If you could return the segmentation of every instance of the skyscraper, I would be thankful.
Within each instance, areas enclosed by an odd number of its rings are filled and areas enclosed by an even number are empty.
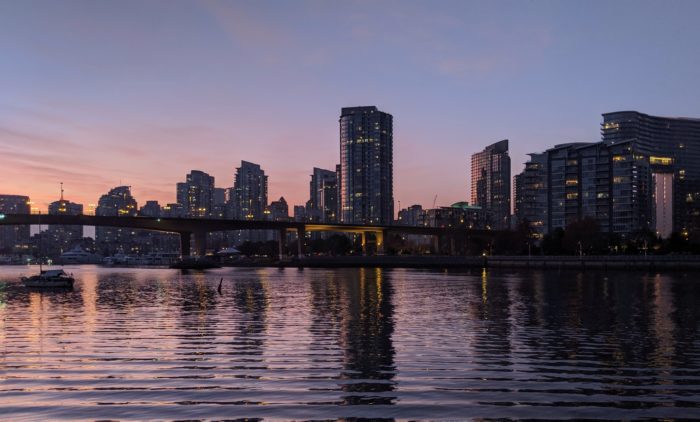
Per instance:
[[[177,202],[183,205],[187,217],[192,218],[203,218],[211,216],[214,205],[215,188],[214,187],[214,177],[204,172],[197,170],[192,170],[186,177],[186,182],[177,183]]]
[[[100,197],[95,213],[98,216],[107,216],[128,217],[137,215],[137,203],[131,194],[130,186],[120,186],[112,189],[106,194]],[[122,249],[124,253],[131,252],[135,231],[129,228],[107,227],[95,227],[96,240],[95,238],[97,249],[105,255],[110,255]]]
[[[515,177],[519,179],[518,185],[515,190],[515,211],[518,222],[522,222],[527,221],[536,237],[541,238],[548,232],[548,205],[547,170],[548,166],[546,153],[539,154],[530,153],[530,160],[526,163],[524,171]]]
[[[236,173],[234,179],[234,185],[229,194],[229,207],[231,217],[235,219],[260,220],[265,220],[265,210],[268,204],[268,177],[261,168],[260,165],[245,161],[241,161],[241,166],[236,169]],[[267,234],[254,231],[239,231],[234,241],[238,243],[245,240],[261,241],[267,238]]]
[[[338,201],[337,196],[338,189],[336,171],[314,168],[310,183],[310,197],[306,213],[307,217],[310,221],[318,222],[331,223],[337,222],[337,217],[338,213],[337,208]]]
[[[510,158],[508,152],[508,139],[487,146],[483,151],[471,155],[471,201],[473,205],[482,207],[490,216],[491,227],[495,229],[509,229],[511,187],[510,186],[511,177],[510,172]]]
[[[392,224],[394,212],[393,189],[393,115],[380,111],[374,106],[342,108],[340,119],[340,161],[341,171],[340,190],[341,202],[340,219],[341,223],[362,224]]]

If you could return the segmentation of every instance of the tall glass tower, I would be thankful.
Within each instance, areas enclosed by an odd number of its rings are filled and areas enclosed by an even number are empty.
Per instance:
[[[342,108],[340,119],[340,200],[341,204],[340,217],[341,223],[358,224],[392,224],[394,212],[393,189],[393,115],[378,110],[376,106]]]
[[[510,216],[510,182],[511,178],[510,169],[510,160],[508,152],[508,139],[487,146],[483,151],[471,155],[471,197],[472,205],[480,206],[489,213],[492,229],[508,229]]]

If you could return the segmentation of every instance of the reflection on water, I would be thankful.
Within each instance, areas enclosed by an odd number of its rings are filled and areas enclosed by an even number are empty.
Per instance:
[[[700,418],[700,285],[693,275],[673,274],[665,275],[538,272],[506,273],[362,269],[317,270],[275,269],[223,269],[206,273],[182,274],[173,270],[103,269],[88,266],[74,268],[76,287],[72,292],[29,292],[18,282],[21,268],[0,268],[0,363],[2,420],[215,419],[237,417],[301,419],[356,418],[652,418]],[[222,276],[222,295],[216,290]]]

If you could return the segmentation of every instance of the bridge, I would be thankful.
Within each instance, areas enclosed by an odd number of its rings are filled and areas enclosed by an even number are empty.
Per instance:
[[[135,216],[127,216],[121,217],[111,216],[74,215],[0,214],[0,226],[17,225],[63,225],[102,226],[148,230],[178,234],[180,238],[181,253],[183,257],[191,255],[191,237],[194,236],[194,248],[197,255],[204,256],[206,252],[206,235],[209,232],[241,230],[272,230],[278,232],[279,256],[283,255],[283,244],[287,232],[297,232],[297,254],[302,257],[302,240],[307,232],[347,232],[361,235],[363,253],[366,252],[367,234],[374,234],[377,253],[383,253],[384,241],[390,233],[410,234],[432,236],[436,245],[441,237],[453,237],[491,239],[499,232],[491,230],[471,229],[463,227],[436,227],[388,225],[365,225],[314,223],[308,222],[219,219],[199,218],[162,218]]]

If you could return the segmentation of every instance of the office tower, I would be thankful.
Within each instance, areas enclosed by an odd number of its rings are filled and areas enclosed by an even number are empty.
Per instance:
[[[337,222],[337,207],[338,201],[337,194],[338,188],[336,171],[314,168],[310,183],[310,197],[306,212],[307,219],[314,222],[333,223]]]
[[[193,218],[203,218],[210,217],[213,209],[215,192],[214,183],[214,178],[206,173],[198,170],[192,170],[186,177],[186,182],[177,183],[177,202],[183,205],[186,217]]]
[[[603,114],[603,122],[601,126],[602,141],[608,145],[617,145],[623,142],[631,142],[638,154],[646,156],[648,171],[654,173],[659,165],[665,167],[659,171],[663,174],[672,173],[671,185],[664,188],[673,190],[673,231],[683,232],[689,229],[699,229],[697,220],[700,213],[700,119],[694,118],[652,116],[634,111],[621,111]],[[642,174],[635,168],[638,178],[644,183],[652,184],[650,174]],[[667,176],[657,178],[668,182]],[[630,186],[633,190],[637,186]]]
[[[510,216],[510,198],[511,194],[510,185],[510,159],[508,153],[508,139],[487,146],[483,151],[471,155],[471,197],[472,205],[480,207],[490,214],[491,227],[495,229],[508,229]]]
[[[130,186],[120,186],[112,189],[106,194],[100,197],[95,213],[97,216],[130,217],[137,215],[137,203],[131,194]],[[126,253],[137,252],[132,250],[134,243],[135,230],[129,228],[109,227],[99,226],[95,228],[96,239],[95,239],[97,250],[105,256],[111,255],[119,251]]]
[[[80,243],[83,237],[83,227],[79,225],[74,226],[56,225],[49,225],[47,232],[48,244],[47,249],[59,254],[67,251],[77,243]],[[83,205],[75,203],[64,199],[64,193],[63,186],[61,183],[61,194],[60,199],[49,204],[48,211],[48,215],[70,215],[74,216],[83,214]]]
[[[8,253],[13,252],[20,245],[29,241],[30,237],[30,226],[4,226],[0,227],[0,253]],[[29,196],[0,194],[0,214],[30,214]]]
[[[340,219],[341,223],[362,224],[392,224],[394,216],[393,211],[393,120],[392,115],[380,111],[374,106],[342,108],[340,119],[340,164],[341,168],[340,191],[341,202]]]
[[[268,177],[261,168],[260,165],[245,161],[241,161],[241,166],[237,168],[234,180],[234,185],[231,189],[229,207],[231,211],[232,218],[244,220],[264,220],[268,199]],[[257,241],[262,241],[267,239],[270,235],[256,231],[239,231],[234,239],[235,243],[239,243],[246,240]]]
[[[518,222],[527,222],[536,237],[541,239],[548,231],[548,185],[547,181],[548,169],[547,153],[530,153],[530,160],[526,163],[523,172],[516,176],[515,201],[515,211]]]

